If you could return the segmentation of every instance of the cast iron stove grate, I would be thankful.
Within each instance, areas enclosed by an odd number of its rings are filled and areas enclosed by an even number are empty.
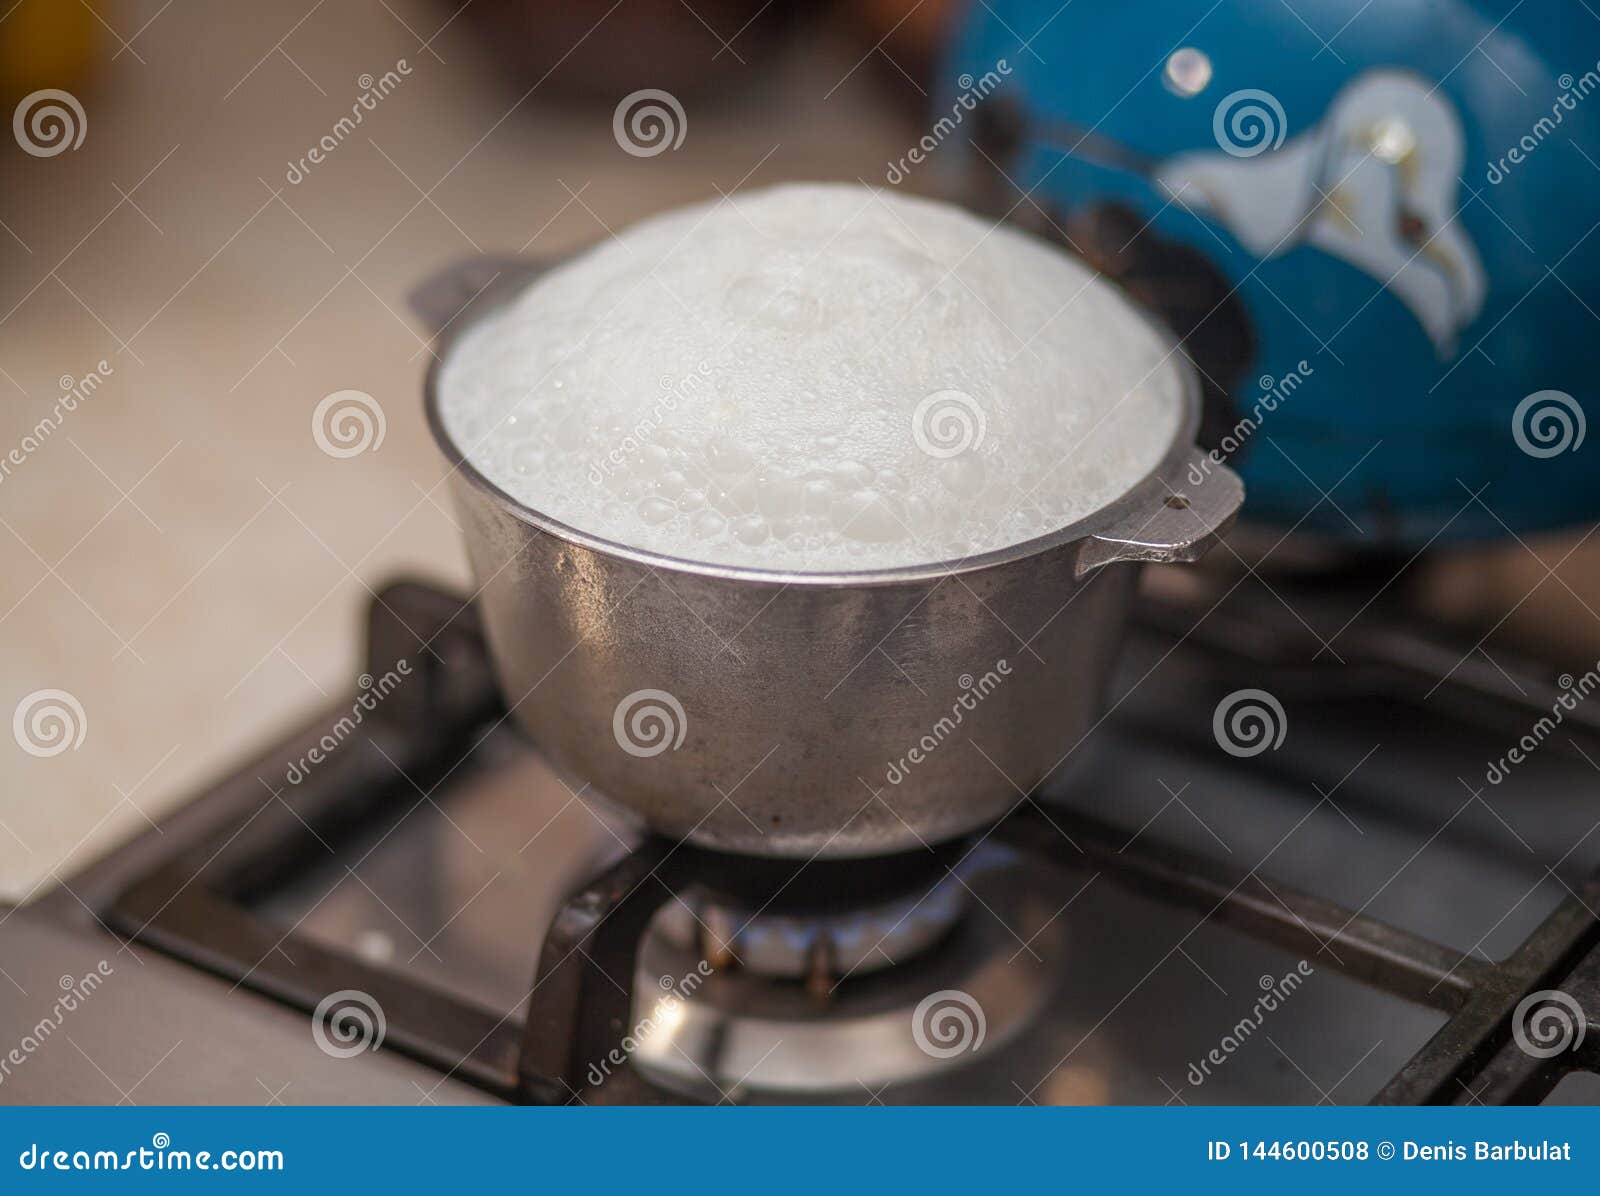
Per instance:
[[[263,805],[255,775],[239,775],[222,786],[259,794],[202,841],[160,856],[109,902],[103,918],[116,932],[290,1006],[312,1012],[330,991],[353,989],[372,995],[387,1015],[386,1046],[507,1100],[643,1102],[672,1099],[626,1062],[593,1089],[585,1065],[611,1051],[631,1021],[634,995],[609,977],[633,977],[643,932],[662,906],[694,884],[803,912],[816,902],[871,898],[903,877],[945,867],[946,858],[809,864],[812,882],[796,886],[794,862],[773,865],[650,838],[570,897],[545,935],[524,1023],[273,923],[251,908],[252,902],[289,878],[317,848],[392,808],[398,799],[393,762],[421,793],[447,778],[504,714],[471,605],[422,584],[401,582],[378,595],[369,619],[368,666],[372,676],[386,675],[399,661],[421,662],[361,729],[383,753],[341,747],[301,783]],[[1495,964],[1420,937],[1328,900],[1147,838],[1130,845],[1125,830],[1030,800],[990,833],[993,839],[1048,867],[1099,869],[1110,881],[1336,969],[1369,986],[1443,1014],[1448,1019],[1376,1096],[1377,1103],[1539,1103],[1570,1071],[1600,1071],[1600,1042],[1592,1035],[1561,1055],[1542,1059],[1520,1048],[1511,1031],[1519,1003],[1540,990],[1559,989],[1577,1002],[1591,1022],[1600,1012],[1600,876],[1578,886],[1509,957]],[[1183,606],[1147,599],[1138,620],[1145,631],[1199,650],[1262,666],[1295,654],[1257,618],[1213,614],[1198,623]],[[1441,651],[1423,638],[1387,627],[1344,649],[1351,665],[1393,679],[1438,679]],[[1549,687],[1472,665],[1452,668],[1447,682],[1458,705],[1517,703],[1538,711]]]

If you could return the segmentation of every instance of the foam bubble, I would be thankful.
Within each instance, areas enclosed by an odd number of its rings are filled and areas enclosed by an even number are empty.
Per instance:
[[[489,480],[528,507],[592,535],[670,556],[746,567],[809,571],[861,570],[954,560],[1048,534],[1113,500],[1158,463],[1182,416],[1183,385],[1179,362],[1122,296],[1077,260],[1013,229],[994,228],[948,205],[847,185],[790,185],[653,217],[546,275],[459,339],[441,371],[441,408],[448,432]]]

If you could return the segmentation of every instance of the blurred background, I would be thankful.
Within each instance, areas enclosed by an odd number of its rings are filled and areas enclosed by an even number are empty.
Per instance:
[[[1433,36],[1470,134],[1463,206],[1487,186],[1470,102],[1494,107],[1509,131],[1530,128],[1561,86],[1543,57],[1554,40],[1593,46],[1600,24],[1580,5],[1533,5],[1510,26],[1503,5],[1334,5],[1125,6],[1141,21],[1050,4],[684,0],[307,0],[262,4],[189,0],[16,0],[0,16],[0,84],[13,131],[0,148],[0,451],[17,446],[0,477],[0,710],[42,690],[67,692],[82,707],[82,744],[55,755],[0,751],[0,900],[16,901],[146,825],[206,780],[340,691],[360,665],[362,618],[374,586],[404,573],[464,586],[468,574],[419,398],[430,349],[406,295],[429,274],[473,254],[558,255],[673,205],[790,179],[854,180],[954,198],[1072,244],[1150,303],[1206,273],[1179,257],[1128,258],[1174,222],[1206,219],[1167,198],[1088,210],[1030,180],[1052,172],[1019,138],[1137,179],[1151,175],[1133,141],[1212,135],[1210,78],[1267,60],[1293,134],[1311,128],[1375,49],[1427,38],[1413,11],[1448,12]],[[1546,509],[1459,540],[1398,519],[1388,537],[1361,512],[1385,501],[1329,468],[1303,471],[1310,507],[1351,506],[1368,554],[1407,571],[1406,592],[1467,637],[1593,661],[1600,642],[1597,554],[1580,511]],[[1452,354],[1497,357],[1496,336],[1520,336],[1517,361],[1541,347],[1521,325],[1552,294],[1561,305],[1545,334],[1562,346],[1592,341],[1594,161],[1577,119],[1513,184],[1564,181],[1563,244],[1546,247],[1532,228],[1481,200],[1461,225],[1514,228],[1544,298],[1492,294]],[[1311,313],[1279,362],[1252,361],[1274,328],[1202,337],[1246,382],[1305,358],[1318,373],[1300,408],[1327,421],[1365,401],[1404,411],[1412,381],[1390,394],[1350,372],[1339,316]],[[370,395],[382,420],[366,452],[330,454],[311,433],[319,403],[340,390]],[[641,153],[613,131],[624,99],[644,88],[668,92],[680,108],[680,142]],[[985,123],[971,117],[948,145],[931,131],[999,60],[1008,64]],[[1326,558],[1324,536],[1280,547],[1293,499],[1266,515],[1262,568]],[[1226,262],[1237,287],[1251,230],[1222,219],[1190,243]],[[1548,387],[1580,393],[1566,373],[1494,395],[1497,431],[1524,394]],[[1364,127],[1407,179],[1404,129]],[[1422,417],[1390,449],[1417,457],[1439,426]],[[1439,250],[1442,230],[1401,222],[1419,257]],[[1541,495],[1588,493],[1553,467],[1536,485]],[[1359,318],[1397,328],[1406,309],[1385,299]],[[42,105],[64,115],[67,145],[31,120]],[[1170,319],[1227,297],[1225,285],[1162,312]],[[1214,431],[1234,423],[1218,366]],[[1364,280],[1363,297],[1386,278],[1345,270],[1328,287]],[[1189,124],[1163,124],[1153,104],[1183,104]],[[1092,87],[1098,110],[1074,113],[1078,86]],[[1423,133],[1442,80],[1416,103]],[[1257,6],[1283,27],[1249,35]],[[1295,98],[1293,78],[1315,78],[1318,95]],[[1442,358],[1430,377],[1469,378]],[[1398,354],[1428,340],[1397,331]],[[1600,54],[1571,62],[1580,79]]]

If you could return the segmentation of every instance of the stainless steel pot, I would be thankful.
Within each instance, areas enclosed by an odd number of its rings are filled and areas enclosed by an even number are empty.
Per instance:
[[[1097,721],[1141,562],[1196,560],[1231,522],[1243,497],[1236,475],[1206,461],[1193,442],[1199,411],[1198,387],[1185,360],[1189,411],[1158,468],[1111,505],[1050,535],[953,564],[822,574],[745,569],[668,558],[616,544],[558,522],[509,498],[466,461],[441,419],[437,360],[425,386],[429,426],[454,468],[451,481],[480,591],[478,601],[504,693],[517,720],[557,765],[664,834],[726,851],[778,857],[865,856],[912,849],[956,836],[1000,818],[1065,762]],[[525,261],[476,261],[436,277],[413,296],[413,304],[434,327],[442,360],[453,334],[524,287],[540,269]]]

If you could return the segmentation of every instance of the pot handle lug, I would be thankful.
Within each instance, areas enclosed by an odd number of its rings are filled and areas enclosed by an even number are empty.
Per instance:
[[[480,303],[509,295],[519,290],[548,268],[549,264],[522,257],[487,255],[463,260],[433,273],[407,294],[408,305],[433,337],[440,337],[454,325],[466,311]]]
[[[1245,494],[1242,482],[1231,469],[1213,460],[1209,454],[1195,447],[1176,467],[1149,479],[1129,495],[1129,515],[1114,524],[1089,536],[1080,551],[1075,572],[1080,577],[1107,564],[1118,562],[1191,562],[1200,559],[1233,523]]]

